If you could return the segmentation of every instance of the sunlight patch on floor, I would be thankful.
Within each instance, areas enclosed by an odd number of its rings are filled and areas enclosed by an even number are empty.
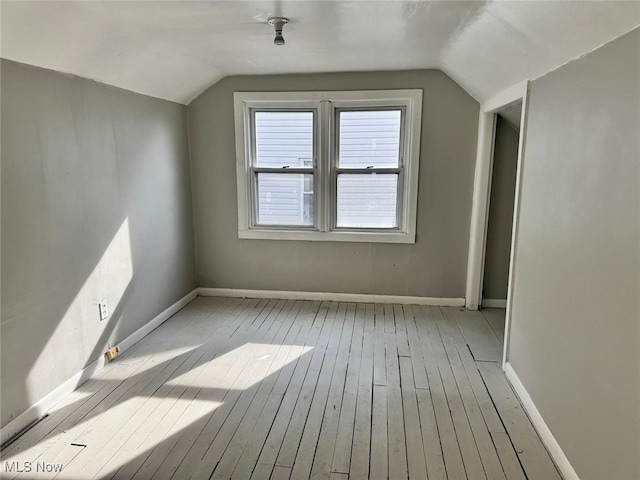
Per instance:
[[[64,480],[82,479],[86,473],[84,466],[94,469],[99,468],[101,477],[110,476],[125,466],[160,446],[167,439],[176,435],[181,435],[191,427],[204,423],[224,402],[230,392],[246,390],[258,384],[313,349],[311,346],[246,343],[228,352],[202,363],[167,381],[154,383],[153,378],[140,392],[130,393],[125,392],[123,401],[116,400],[112,406],[104,405],[117,390],[110,394],[83,419],[74,425],[62,430],[58,429],[38,443],[2,459],[3,462],[43,462],[50,464],[69,462],[63,470]],[[127,377],[122,375],[119,368],[108,368],[99,381],[125,381]],[[137,373],[143,378],[144,372],[162,364],[150,360]],[[193,349],[176,348],[175,355],[168,356],[168,361]],[[85,398],[94,392],[88,392],[74,395],[75,401]]]

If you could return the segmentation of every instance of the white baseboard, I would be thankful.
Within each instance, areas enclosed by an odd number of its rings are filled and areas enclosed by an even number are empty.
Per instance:
[[[578,476],[568,459],[538,410],[512,366],[507,362],[504,367],[505,374],[519,398],[532,423],[537,431],[559,470],[565,480],[579,480]]]
[[[102,369],[107,362],[103,354],[97,360],[93,362],[60,385],[14,419],[0,429],[0,443],[3,444],[20,432],[46,415],[49,410],[91,377],[95,373]]]
[[[180,310],[194,299],[197,295],[197,289],[195,289],[170,306],[142,327],[134,332],[122,341],[117,344],[120,348],[121,353],[130,348]]]
[[[390,303],[424,305],[435,306],[448,306],[457,307],[465,305],[465,298],[444,298],[386,295],[362,294],[315,292],[287,291],[253,290],[243,289],[215,288],[209,288],[201,287],[197,289],[198,295],[203,296],[244,298],[266,298],[296,300],[329,301],[355,302],[358,303]]]
[[[507,303],[507,299],[482,299],[482,307],[489,308],[506,308]]]
[[[58,403],[84,383],[94,374],[103,368],[106,363],[105,355],[101,355],[99,358],[77,373],[39,400],[32,406],[0,429],[0,444],[2,444],[44,416]],[[130,348],[190,302],[197,296],[197,290],[194,290],[169,307],[146,324],[119,343],[118,343],[121,353]]]

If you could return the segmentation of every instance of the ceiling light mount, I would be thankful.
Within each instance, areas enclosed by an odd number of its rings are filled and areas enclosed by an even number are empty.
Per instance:
[[[284,25],[289,24],[289,19],[282,17],[273,17],[268,19],[268,23],[274,27],[275,31],[274,45],[281,46],[285,44],[285,41],[282,32]]]

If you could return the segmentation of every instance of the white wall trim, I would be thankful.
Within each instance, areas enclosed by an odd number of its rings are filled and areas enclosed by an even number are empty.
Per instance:
[[[521,381],[510,363],[506,363],[504,367],[505,374],[511,385],[518,396],[525,410],[560,472],[565,480],[579,480],[578,476],[553,434],[547,425]]]
[[[134,332],[126,338],[117,344],[120,347],[121,353],[130,348],[163,323],[183,308],[197,296],[197,289],[194,289],[186,295],[159,314],[146,324]]]
[[[365,294],[318,292],[286,291],[255,290],[245,289],[215,288],[207,288],[201,287],[196,290],[200,296],[230,297],[239,298],[265,298],[295,300],[330,301],[355,302],[358,303],[390,303],[424,305],[433,306],[464,306],[464,298],[445,298]]]
[[[484,259],[491,187],[493,159],[493,153],[495,142],[495,114],[489,114],[481,112],[479,116],[477,150],[474,178],[474,185],[470,226],[465,301],[466,307],[471,310],[478,310],[481,301],[484,267]]]
[[[505,89],[482,103],[481,111],[484,113],[494,113],[508,106],[521,100],[527,91],[528,85],[528,81],[523,81]]]
[[[481,302],[484,270],[484,265],[492,175],[495,138],[496,112],[521,100],[523,103],[521,119],[525,116],[527,94],[529,82],[523,81],[508,88],[482,103],[479,118],[477,147],[469,241],[466,290],[465,297],[466,307],[471,310],[477,310]],[[522,121],[520,131],[520,146],[525,130],[525,126]],[[520,166],[520,159],[521,147],[519,148],[518,166]]]
[[[507,302],[505,316],[505,332],[503,354],[503,369],[508,361],[509,355],[511,327],[513,319],[513,297],[517,256],[518,254],[517,248],[519,239],[520,211],[521,207],[522,187],[524,164],[524,157],[526,149],[528,120],[529,94],[529,85],[528,81],[525,90],[523,93],[518,148],[516,172],[516,181],[514,197],[514,206],[512,228],[510,251],[507,292]]]
[[[394,243],[415,243],[422,112],[422,89],[394,89],[390,90],[279,92],[237,92],[233,93],[236,155],[236,177],[238,212],[238,239],[249,239]],[[404,109],[401,131],[401,147],[403,151],[398,168],[397,229],[341,229],[336,226],[335,210],[336,195],[334,182],[338,166],[333,150],[335,146],[335,122],[337,108],[353,108],[383,107],[400,107]],[[313,159],[313,170],[290,167],[290,173],[314,173],[314,225],[307,228],[282,225],[260,225],[257,218],[258,202],[255,176],[258,166],[256,157],[255,132],[256,124],[251,110],[263,108],[299,108],[314,112]],[[281,171],[276,167],[272,172]]]
[[[507,299],[483,299],[482,302],[482,306],[486,308],[506,308],[507,303]]]
[[[101,370],[107,362],[103,354],[99,358],[81,370],[57,387],[0,429],[0,443],[2,444],[44,416],[58,403],[84,383],[94,374]],[[166,309],[142,327],[117,344],[120,348],[121,353],[127,350],[176,313],[196,297],[198,291],[194,290]]]
[[[46,415],[49,410],[91,377],[95,373],[102,369],[107,362],[103,354],[98,359],[74,375],[56,388],[14,419],[0,429],[0,443],[4,444],[8,440],[20,432]]]

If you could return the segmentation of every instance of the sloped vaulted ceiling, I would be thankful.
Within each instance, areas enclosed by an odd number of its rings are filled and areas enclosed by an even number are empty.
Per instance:
[[[188,103],[206,88],[226,75],[241,74],[291,73],[429,68],[441,68],[477,99],[481,101],[523,80],[534,78],[640,25],[640,2],[581,1],[410,1],[212,1],[182,1],[103,2],[97,1],[59,2],[5,1],[1,3],[2,26],[1,53],[4,58],[93,79],[130,90],[182,103]],[[265,21],[274,14],[289,17],[292,22],[283,30],[287,43],[284,47],[273,46],[273,29]]]

